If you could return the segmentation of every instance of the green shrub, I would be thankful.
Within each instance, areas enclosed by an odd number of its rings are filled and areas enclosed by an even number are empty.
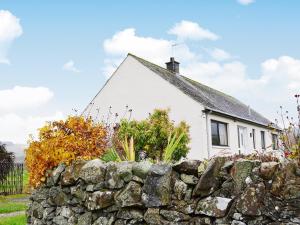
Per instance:
[[[120,125],[116,133],[118,140],[123,140],[127,137],[133,137],[134,141],[134,146],[136,154],[139,154],[140,151],[145,151],[148,157],[158,161],[162,161],[164,157],[164,152],[168,144],[169,136],[180,135],[181,137],[172,153],[172,160],[177,161],[186,156],[189,150],[188,144],[190,140],[189,135],[189,127],[183,120],[176,126],[173,121],[170,120],[169,115],[169,110],[156,109],[147,119],[139,121],[133,120],[134,121],[122,120],[120,123]],[[135,157],[138,158],[138,155]]]

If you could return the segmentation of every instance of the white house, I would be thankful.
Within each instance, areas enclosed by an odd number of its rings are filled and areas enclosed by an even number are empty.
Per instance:
[[[88,106],[87,106],[82,115],[93,117],[95,119],[100,119],[100,115],[106,117],[110,108],[110,114],[118,113],[120,119],[124,113],[126,104],[133,111],[127,112],[126,116],[136,119],[145,119],[155,108],[170,108],[170,118],[176,122],[184,120],[190,125],[191,149],[188,157],[196,159],[207,158],[224,151],[235,153],[250,153],[254,150],[271,149],[278,149],[277,132],[268,126],[272,123],[260,114],[255,111],[235,98],[209,87],[192,80],[179,74],[179,63],[172,58],[167,64],[167,69],[154,64],[129,53],[128,55]]]

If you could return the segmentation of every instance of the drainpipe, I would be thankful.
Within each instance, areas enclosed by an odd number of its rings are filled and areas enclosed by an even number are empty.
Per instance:
[[[209,132],[209,124],[208,115],[212,113],[212,111],[207,109],[205,109],[204,112],[205,112],[206,122],[206,128],[207,144],[207,150],[208,158],[210,158],[211,142]]]

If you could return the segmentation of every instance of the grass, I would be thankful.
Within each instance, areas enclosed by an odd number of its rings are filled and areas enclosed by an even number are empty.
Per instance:
[[[19,211],[23,211],[27,209],[27,207],[26,203],[16,202],[4,202],[0,203],[0,214],[14,212]]]
[[[26,200],[24,203],[24,198],[25,198],[28,196],[24,194],[18,194],[16,195],[4,196],[0,196],[0,214],[14,212],[27,210],[27,205]]]
[[[19,215],[17,216],[11,217],[1,218],[0,223],[0,225],[25,225],[26,223],[26,219],[25,215]]]
[[[0,196],[0,205],[2,202],[6,202],[10,200],[16,200],[21,198],[25,198],[29,195],[27,194],[13,194],[15,195]]]

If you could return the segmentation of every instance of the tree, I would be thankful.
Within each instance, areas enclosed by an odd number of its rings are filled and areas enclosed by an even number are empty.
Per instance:
[[[0,181],[2,181],[6,177],[10,170],[13,166],[15,157],[14,154],[15,153],[9,152],[7,150],[5,144],[1,143],[0,144],[0,170],[1,168],[0,175]]]
[[[38,140],[34,140],[31,138],[29,142],[29,147],[25,150],[26,154],[25,160],[27,168],[29,171],[29,181],[32,186],[36,187],[44,181],[46,172],[61,163],[70,164],[73,160],[77,160],[81,159],[86,160],[97,158],[102,156],[106,150],[108,141],[107,138],[107,128],[102,124],[94,123],[91,119],[78,116],[71,116],[64,121],[62,120],[47,123],[45,126],[39,129],[39,135]]]

